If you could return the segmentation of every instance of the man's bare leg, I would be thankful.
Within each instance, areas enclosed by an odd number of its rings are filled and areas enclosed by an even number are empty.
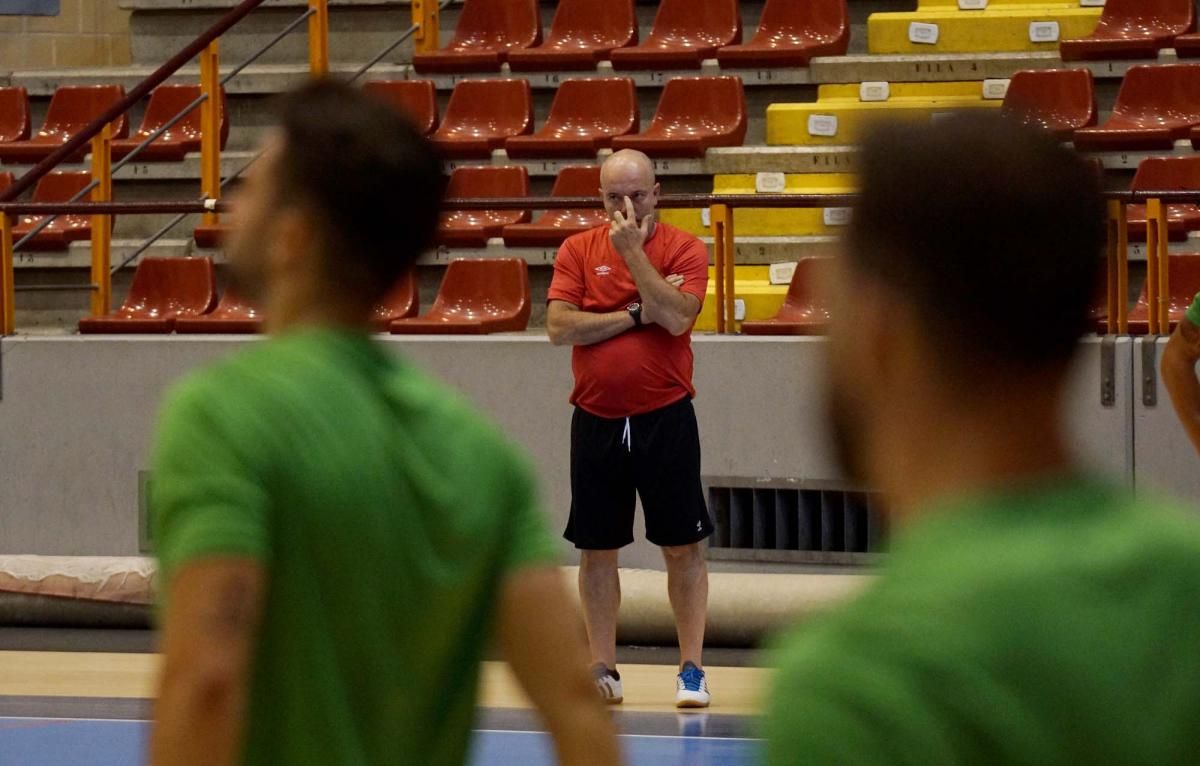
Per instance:
[[[582,550],[579,574],[579,586],[592,662],[601,663],[611,669],[616,667],[616,638],[617,620],[621,597],[618,567],[618,550]]]
[[[675,618],[680,650],[680,664],[691,661],[701,668],[708,599],[708,573],[701,543],[691,545],[662,547],[668,575],[668,594]]]

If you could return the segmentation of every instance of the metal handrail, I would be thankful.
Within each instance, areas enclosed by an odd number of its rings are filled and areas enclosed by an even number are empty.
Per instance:
[[[156,87],[174,74],[216,39],[266,0],[244,0],[224,15],[208,29],[155,70],[121,99],[115,102],[78,133],[36,165],[5,191],[0,193],[0,202],[13,200],[32,187],[43,177],[99,134],[104,126],[123,115]]]
[[[101,215],[224,212],[230,211],[230,203],[222,200],[135,202],[0,202],[0,213],[6,212],[12,215],[35,215],[52,213]],[[666,209],[693,208],[723,205],[733,208],[809,208],[853,205],[857,198],[855,194],[840,193],[836,194],[672,194],[659,196],[658,207]],[[446,198],[441,206],[447,210],[470,210],[481,209],[504,210],[595,209],[605,206],[599,197],[531,197],[497,198]],[[1200,202],[1200,191],[1152,191],[1110,191],[1102,193],[1105,199],[1135,204],[1157,198],[1165,204]]]
[[[179,213],[149,237],[124,260],[110,270],[115,274],[136,259],[177,226],[187,217],[188,213]],[[345,82],[353,84],[419,30],[419,25],[414,23],[393,42],[384,48],[348,78]],[[222,190],[230,183],[238,178],[263,155],[261,149],[244,165],[220,184]],[[441,0],[438,6],[439,13],[455,0]],[[222,213],[227,208],[219,207],[215,210]],[[304,19],[314,12],[310,8]]]
[[[152,133],[111,168],[112,176],[135,159],[152,143],[208,99],[208,93],[203,93]],[[264,55],[315,13],[315,9],[309,8],[304,13],[293,21],[271,40],[219,81],[222,87],[236,77],[245,69]],[[54,221],[58,215],[51,215],[41,220],[39,224],[14,244],[14,251],[18,251]],[[82,199],[100,184],[99,179],[92,179],[89,184],[71,197],[67,202],[74,202]]]

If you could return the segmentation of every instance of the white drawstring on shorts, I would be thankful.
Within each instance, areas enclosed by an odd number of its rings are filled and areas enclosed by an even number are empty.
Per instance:
[[[629,417],[625,417],[625,424],[621,442],[627,445],[627,451],[631,453],[632,450],[631,422]]]

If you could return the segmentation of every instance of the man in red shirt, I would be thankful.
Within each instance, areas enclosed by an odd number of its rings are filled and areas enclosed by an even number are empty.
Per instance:
[[[612,223],[568,238],[559,251],[548,296],[548,334],[554,345],[572,345],[574,378],[571,463],[572,507],[565,535],[581,552],[579,583],[597,687],[609,702],[620,703],[624,697],[616,664],[616,627],[620,596],[618,549],[632,542],[636,495],[641,497],[648,540],[662,548],[681,653],[676,699],[679,707],[707,707],[710,697],[701,661],[708,592],[707,571],[701,542],[713,531],[700,480],[699,432],[691,400],[695,394],[690,333],[707,291],[708,252],[698,238],[654,219],[660,189],[648,156],[627,149],[613,154],[602,166],[600,190]]]

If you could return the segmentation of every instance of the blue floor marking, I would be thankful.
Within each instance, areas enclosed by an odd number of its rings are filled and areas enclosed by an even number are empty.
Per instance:
[[[149,726],[145,721],[120,720],[13,718],[0,718],[0,766],[136,766],[144,762]],[[761,744],[757,740],[744,739],[642,735],[621,735],[621,742],[629,766],[753,766],[759,762]],[[552,766],[555,762],[549,736],[539,732],[486,730],[475,732],[469,766]]]

